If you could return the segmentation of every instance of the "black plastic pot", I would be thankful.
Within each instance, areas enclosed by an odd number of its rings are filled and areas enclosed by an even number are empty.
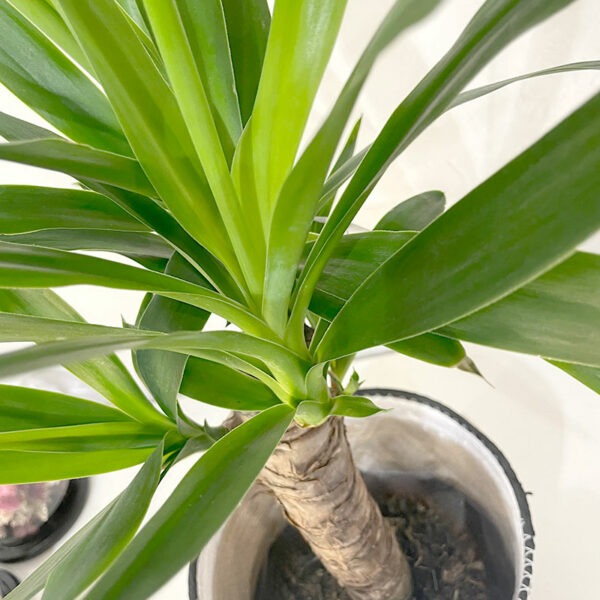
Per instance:
[[[3,569],[0,569],[0,599],[3,598],[18,586],[20,582],[13,574]]]
[[[51,547],[63,537],[75,522],[80,515],[89,493],[89,483],[87,479],[70,480],[65,494],[59,505],[44,523],[38,529],[34,534],[23,537],[0,541],[0,563],[10,563],[23,561],[37,556]]]
[[[490,554],[498,553],[503,555],[504,592],[500,600],[528,600],[533,565],[534,533],[526,495],[507,459],[489,439],[458,414],[439,403],[417,394],[389,389],[368,389],[359,391],[361,395],[369,397],[379,406],[396,410],[365,419],[347,419],[348,436],[357,464],[368,480],[389,481],[410,478],[442,482],[459,491],[480,516],[477,535],[488,545]],[[259,573],[265,561],[268,550],[286,524],[282,511],[270,494],[255,485],[189,569],[189,591],[191,600],[252,600]]]

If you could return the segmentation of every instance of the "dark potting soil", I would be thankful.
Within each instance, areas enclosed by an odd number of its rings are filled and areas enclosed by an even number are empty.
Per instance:
[[[412,571],[414,591],[412,600],[509,600],[514,588],[514,578],[496,530],[460,493],[439,482],[412,482],[401,486],[402,492],[390,493],[388,485],[368,479],[369,487],[380,505],[383,515],[395,528],[397,539],[409,562]],[[270,548],[266,562],[260,575],[254,600],[352,600],[325,569],[295,528],[287,526]]]

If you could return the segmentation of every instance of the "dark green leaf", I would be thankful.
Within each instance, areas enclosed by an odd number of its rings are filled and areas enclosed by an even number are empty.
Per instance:
[[[177,396],[181,383],[187,360],[186,355],[158,350],[145,350],[135,353],[138,370],[144,381],[165,413],[173,417],[177,416]],[[209,317],[210,313],[181,302],[155,295],[144,310],[139,323],[139,328],[168,333],[179,331],[202,331]],[[168,264],[166,273],[202,285],[207,285],[202,277],[187,265],[180,256],[174,256]]]
[[[225,16],[228,35],[242,120],[245,126],[252,112],[261,74],[270,26],[271,18],[269,9],[266,0],[221,0]]]
[[[73,229],[103,229],[127,231],[146,231],[147,227],[102,195],[87,191],[29,186],[0,186],[0,232],[8,234],[36,231],[42,229],[56,228]]]
[[[0,144],[0,159],[6,160],[62,172],[77,178],[87,178],[149,196],[157,195],[137,161],[128,157],[59,139],[44,139]]]
[[[131,151],[111,108],[104,95],[57,47],[26,19],[6,2],[1,2],[0,7],[0,37],[2,44],[0,51],[0,81],[37,113],[74,141],[131,156]]]
[[[340,312],[325,335],[319,347],[319,358],[334,358],[371,346],[407,338],[435,329],[490,304],[520,287],[562,260],[600,225],[600,204],[596,200],[600,177],[600,121],[594,117],[600,109],[600,95],[597,95],[538,142],[477,188],[403,247],[372,274]],[[352,323],[369,321],[369,328],[354,328]]]
[[[445,196],[442,192],[436,191],[431,191],[420,194],[402,202],[386,214],[373,229],[377,230],[400,231],[419,231],[423,229],[427,226],[444,212],[445,204]]]
[[[0,111],[0,136],[9,141],[19,141],[39,139],[50,138],[58,138],[59,136],[53,132],[46,129],[17,118]]]
[[[435,119],[441,115],[467,83],[497,54],[524,31],[574,1],[570,0],[529,0],[525,2],[510,0],[487,0],[468,25],[455,44],[399,106],[391,116],[362,161],[358,169],[338,202],[309,257],[301,277],[296,304],[291,325],[297,327],[302,323],[320,273],[333,249],[389,166]]]
[[[229,367],[207,360],[192,357],[188,360],[181,386],[181,393],[196,400],[215,406],[238,411],[260,411],[280,403],[277,397],[263,384],[257,380]]]
[[[441,329],[441,333],[471,342],[563,361],[600,366],[600,264],[600,256],[579,252],[543,275],[499,301]]]
[[[583,61],[581,62],[571,63],[541,70],[507,79],[463,92],[456,97],[447,110],[486,95],[503,88],[511,84],[533,78],[546,75],[588,70],[600,70],[600,61]]]

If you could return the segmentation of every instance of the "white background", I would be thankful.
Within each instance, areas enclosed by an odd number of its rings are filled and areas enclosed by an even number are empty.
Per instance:
[[[454,370],[438,368],[396,355],[364,355],[358,360],[359,371],[367,385],[397,387],[426,394],[451,406],[485,432],[505,452],[530,495],[537,543],[533,600],[590,599],[596,597],[600,523],[597,515],[600,504],[600,401],[591,391],[538,359],[469,345],[468,350],[490,383]],[[515,85],[452,111],[431,127],[398,160],[357,218],[358,225],[371,227],[383,213],[403,199],[429,189],[442,189],[452,204],[553,126],[600,88],[600,73],[589,72],[555,75]],[[364,116],[360,144],[368,143],[398,103],[451,45],[482,0],[449,0],[434,15],[401,38],[378,64],[360,101],[357,113]],[[568,62],[600,59],[600,0],[580,0],[511,45],[485,69],[469,87]],[[318,124],[367,41],[393,0],[350,0],[341,36],[315,106],[312,123]],[[61,291],[89,321],[119,326],[121,315],[132,322],[141,294],[80,286]],[[61,175],[0,162],[0,182],[58,186],[70,186],[69,179]],[[132,476],[133,470],[96,477],[82,523],[117,493]],[[22,384],[94,396],[56,368],[17,379]],[[0,110],[41,123],[9,93],[0,88]],[[186,573],[182,573],[154,596],[158,599],[186,598]],[[198,416],[206,415],[217,421],[221,415],[191,401],[185,405]],[[167,496],[182,469],[166,478],[154,506]],[[599,236],[583,245],[590,251],[600,252]],[[24,564],[12,568],[23,576],[32,565]]]

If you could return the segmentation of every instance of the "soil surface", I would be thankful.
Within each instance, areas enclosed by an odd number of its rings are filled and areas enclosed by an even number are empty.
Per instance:
[[[494,585],[488,585],[488,575],[478,544],[465,527],[460,528],[440,510],[415,496],[388,496],[378,499],[384,516],[395,527],[397,538],[409,561],[413,575],[414,591],[413,600],[498,600]],[[327,572],[297,531],[288,525],[271,547],[266,564],[261,573],[254,600],[351,600],[350,596],[340,587],[332,576]]]

